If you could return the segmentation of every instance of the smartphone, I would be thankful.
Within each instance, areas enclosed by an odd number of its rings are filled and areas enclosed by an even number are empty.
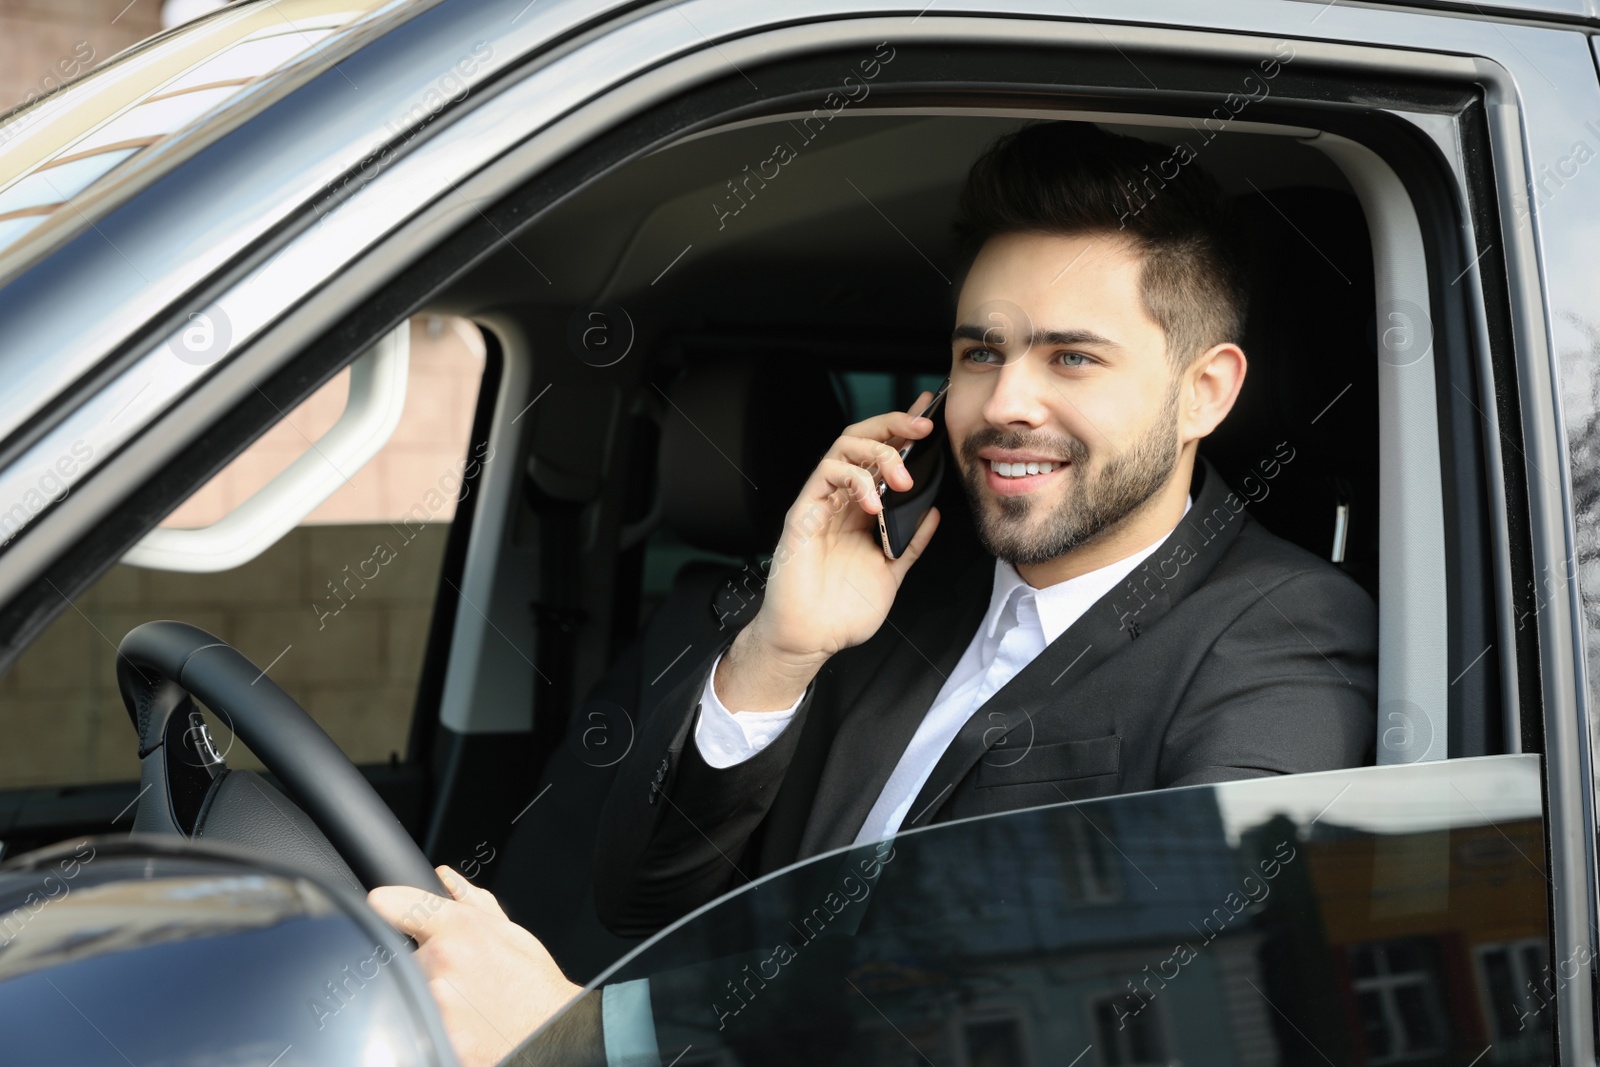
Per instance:
[[[880,477],[876,486],[883,506],[877,516],[880,543],[888,559],[898,559],[905,551],[922,519],[933,503],[942,483],[945,471],[944,444],[946,433],[940,407],[949,387],[947,377],[927,406],[916,414],[933,419],[934,428],[927,436],[905,442],[898,450],[914,482],[907,492],[892,491]]]

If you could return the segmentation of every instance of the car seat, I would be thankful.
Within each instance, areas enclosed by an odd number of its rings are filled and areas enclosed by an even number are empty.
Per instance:
[[[1232,413],[1200,446],[1257,520],[1274,533],[1336,563],[1377,597],[1378,471],[1377,359],[1373,337],[1375,290],[1372,252],[1365,218],[1353,194],[1308,186],[1239,197],[1233,202],[1248,255],[1249,314],[1242,345],[1249,361],[1247,377]],[[1342,551],[1336,551],[1336,535],[1342,535]]]
[[[669,594],[576,711],[558,748],[550,754],[535,791],[550,791],[516,823],[492,887],[511,917],[537,934],[573,980],[590,978],[638,941],[615,936],[598,923],[590,882],[599,814],[620,761],[638,725],[660,699],[701,663],[730,627],[744,626],[760,607],[762,570],[757,560],[775,547],[785,514],[818,461],[848,423],[831,375],[823,363],[801,364],[790,355],[757,354],[742,358],[686,359],[686,368],[668,388],[656,465],[662,524],[694,548],[749,560],[745,567],[694,560],[679,568]]]

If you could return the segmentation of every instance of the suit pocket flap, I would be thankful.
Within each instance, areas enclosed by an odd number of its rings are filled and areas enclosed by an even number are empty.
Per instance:
[[[980,760],[977,767],[976,786],[981,787],[1051,782],[1117,773],[1120,767],[1120,734],[1103,737],[1046,744],[1035,744],[1019,751],[1009,751],[1003,746],[992,747]]]

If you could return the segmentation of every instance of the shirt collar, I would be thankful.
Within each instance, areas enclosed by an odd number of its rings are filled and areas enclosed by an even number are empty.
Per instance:
[[[1050,643],[1074,623],[1097,601],[1119,583],[1162,544],[1171,533],[1171,529],[1144,548],[1122,559],[1095,570],[1041,589],[1032,588],[1009,562],[997,558],[990,602],[982,630],[986,640],[992,641],[1008,600],[1018,586],[1033,594],[1046,642]],[[1186,498],[1184,516],[1193,504],[1192,497]]]

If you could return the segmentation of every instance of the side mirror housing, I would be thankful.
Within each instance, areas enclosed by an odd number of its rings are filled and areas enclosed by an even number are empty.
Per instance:
[[[135,1063],[253,1063],[303,1067],[453,1067],[456,1063],[424,980],[403,939],[347,888],[235,849],[162,836],[130,835],[75,840],[22,856],[0,865],[0,1023],[9,1059],[40,1067],[126,1060]]]

